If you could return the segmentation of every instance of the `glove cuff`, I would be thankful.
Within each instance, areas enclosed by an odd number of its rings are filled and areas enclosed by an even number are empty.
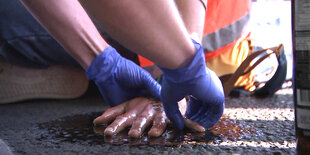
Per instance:
[[[113,70],[115,67],[121,56],[118,53],[113,47],[109,46],[100,54],[94,58],[94,59],[86,71],[86,76],[89,80],[102,81],[106,80],[109,77],[106,75],[110,75]],[[97,78],[98,77],[100,78]]]
[[[164,78],[172,82],[176,82],[177,83],[186,81],[191,80],[194,78],[197,78],[203,75],[206,71],[206,67],[204,51],[201,45],[194,40],[192,39],[193,42],[195,46],[197,52],[192,60],[189,64],[189,65],[183,68],[177,69],[168,69],[158,65],[158,66],[164,73]]]

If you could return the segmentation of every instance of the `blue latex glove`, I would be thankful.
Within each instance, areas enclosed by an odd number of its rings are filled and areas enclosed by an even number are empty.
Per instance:
[[[164,73],[162,81],[161,97],[167,117],[175,124],[178,129],[184,129],[184,120],[178,108],[177,102],[186,96],[191,95],[190,99],[186,113],[186,117],[200,124],[206,128],[206,129],[212,126],[219,120],[223,113],[225,99],[222,84],[217,75],[212,71],[206,67],[205,61],[205,57],[203,49],[199,43],[193,41],[197,52],[192,61],[187,67],[179,69],[172,70],[160,67]]]
[[[86,71],[86,75],[88,79],[93,80],[96,84],[100,92],[104,99],[110,106],[114,106],[122,103],[123,102],[138,96],[144,95],[148,90],[155,98],[159,98],[161,86],[155,81],[149,73],[131,61],[120,56],[116,50],[112,47],[107,47],[100,55],[96,56],[89,67]]]

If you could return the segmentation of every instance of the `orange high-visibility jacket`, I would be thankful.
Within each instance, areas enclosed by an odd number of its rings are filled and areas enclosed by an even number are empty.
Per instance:
[[[207,61],[217,56],[226,51],[230,51],[235,45],[238,41],[244,39],[246,36],[244,30],[249,20],[250,16],[250,0],[207,0],[207,7],[205,19],[205,23],[203,35],[202,45],[205,50],[206,60]],[[143,66],[147,66],[152,64],[152,62],[146,59],[139,55],[140,65]]]

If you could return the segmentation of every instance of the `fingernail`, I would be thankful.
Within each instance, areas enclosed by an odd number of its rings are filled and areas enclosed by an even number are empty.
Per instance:
[[[103,124],[99,122],[103,122],[102,121],[101,118],[102,117],[98,117],[94,119],[93,122],[95,124]],[[101,120],[101,121],[100,121],[100,120]]]
[[[104,132],[105,135],[113,135],[114,133],[113,128],[111,127],[109,127],[105,129]]]
[[[98,122],[98,118],[97,118],[93,120],[93,124],[95,125],[99,124],[96,122]]]
[[[201,132],[205,132],[205,128],[202,126],[197,126],[196,129],[196,131]]]

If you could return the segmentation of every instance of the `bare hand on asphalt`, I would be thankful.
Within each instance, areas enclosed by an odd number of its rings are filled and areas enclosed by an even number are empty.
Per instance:
[[[126,128],[131,126],[130,131],[129,129],[128,135],[131,137],[137,138],[141,136],[147,127],[152,124],[152,128],[148,131],[148,135],[152,137],[156,137],[161,136],[164,132],[166,128],[168,123],[170,122],[167,117],[162,107],[162,103],[158,101],[151,99],[143,97],[137,97],[121,104],[117,106],[109,108],[100,116],[95,119],[94,122],[95,125],[110,123],[104,131],[104,135],[114,135],[118,133]],[[185,118],[185,126],[190,129],[200,132],[204,132],[206,130],[202,126],[197,123]],[[183,111],[183,115],[186,108],[186,103],[185,99],[179,102],[180,111]]]

